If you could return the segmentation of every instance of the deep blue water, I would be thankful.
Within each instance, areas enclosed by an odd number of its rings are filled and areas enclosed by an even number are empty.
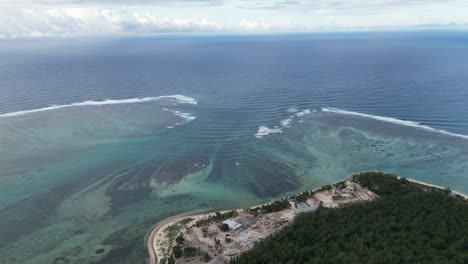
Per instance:
[[[162,219],[180,213],[244,207],[341,179],[352,173],[365,170],[383,170],[468,192],[468,126],[468,34],[461,32],[408,32],[404,33],[371,33],[288,35],[281,36],[163,37],[150,39],[6,41],[0,43],[0,200],[0,263],[92,263],[132,263],[144,260],[146,252],[141,242],[147,229]],[[100,248],[106,249],[106,254],[94,254]],[[56,109],[33,112],[51,106]],[[180,95],[167,98],[158,98],[166,95]]]
[[[89,100],[113,99],[174,94],[182,94],[195,97],[208,108],[225,108],[242,113],[270,113],[272,119],[279,114],[274,110],[294,106],[322,105],[421,122],[439,128],[461,133],[468,133],[468,75],[468,35],[464,33],[376,33],[368,34],[245,37],[179,37],[136,40],[118,40],[94,43],[87,41],[80,44],[63,41],[30,44],[2,43],[2,46],[20,46],[16,49],[6,48],[1,50],[0,77],[0,113]]]

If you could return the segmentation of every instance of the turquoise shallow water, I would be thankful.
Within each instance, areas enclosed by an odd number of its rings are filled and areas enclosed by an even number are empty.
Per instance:
[[[252,131],[248,139],[237,140],[243,132],[234,129],[221,142],[197,144],[198,120],[186,120],[166,110],[167,106],[163,101],[126,105],[80,107],[59,112],[52,111],[0,119],[3,134],[10,147],[2,153],[12,161],[2,163],[2,169],[9,174],[0,178],[2,187],[1,198],[2,227],[14,226],[19,228],[3,229],[1,259],[13,263],[60,263],[65,259],[71,263],[78,263],[98,261],[111,262],[123,256],[127,259],[144,259],[143,237],[148,227],[166,217],[187,212],[246,207],[303,190],[334,182],[353,173],[368,170],[382,170],[467,192],[468,140],[428,130],[357,116],[329,112],[301,110],[289,114],[288,118],[263,133]],[[202,105],[187,105],[176,103],[170,109],[197,116]],[[97,255],[94,251],[104,247],[110,254]],[[80,117],[69,122],[62,118],[70,114]],[[21,127],[26,122],[29,129]]]
[[[433,36],[331,36],[198,39],[129,40],[104,44],[92,44],[73,51],[40,49],[35,55],[25,50],[13,54],[1,48],[0,111],[0,263],[139,263],[145,260],[144,234],[158,221],[176,214],[246,207],[339,180],[353,173],[368,170],[381,170],[468,192],[468,140],[464,134],[468,134],[468,89],[464,70],[468,67],[466,36],[441,34]],[[102,255],[95,252],[101,248],[106,250]]]

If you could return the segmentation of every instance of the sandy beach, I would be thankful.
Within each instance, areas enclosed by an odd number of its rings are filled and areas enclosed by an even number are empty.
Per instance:
[[[232,210],[226,210],[224,211],[218,211],[206,213],[191,215],[181,215],[168,218],[164,220],[155,226],[151,231],[149,235],[146,243],[149,255],[149,264],[158,264],[159,262],[158,256],[159,250],[157,246],[157,238],[162,236],[165,229],[170,226],[182,220],[187,218],[191,218],[195,221],[214,215],[217,212],[224,213]],[[238,211],[242,209],[237,209]]]
[[[216,211],[214,212],[205,213],[190,215],[180,215],[168,218],[162,221],[155,226],[150,232],[147,239],[146,244],[148,250],[149,256],[149,264],[159,264],[158,255],[161,255],[161,249],[157,247],[158,238],[162,238],[164,235],[164,230],[168,227],[175,224],[180,221],[187,218],[191,218],[195,221],[214,215]],[[428,183],[405,177],[409,181],[422,185],[436,188],[441,189],[445,189],[445,187],[440,186]],[[468,199],[468,195],[463,193],[452,190],[453,193],[459,195],[465,199]],[[266,203],[250,207],[253,208],[264,205],[268,204],[270,203]],[[233,210],[226,210],[222,211],[217,212],[223,213],[228,212]],[[232,209],[240,212],[244,209]],[[403,176],[396,176],[399,178],[403,178]]]
[[[234,210],[241,212],[245,209],[233,209],[231,210],[215,211],[211,212],[196,214],[193,215],[187,214],[180,215],[168,218],[162,221],[155,226],[150,232],[147,238],[146,245],[148,250],[149,256],[149,264],[158,264],[159,262],[158,256],[159,250],[157,246],[157,238],[162,236],[165,229],[170,226],[182,220],[187,218],[191,218],[195,221],[214,215],[218,212],[221,213],[225,213]],[[270,203],[264,203],[250,207],[251,209],[257,207],[269,204]]]
[[[440,189],[445,189],[446,187],[441,186],[428,183],[424,182],[409,178],[405,178],[409,181],[423,185]],[[468,199],[468,195],[451,189],[452,193],[456,194],[457,195],[461,196],[465,199]],[[398,178],[403,178],[400,176],[398,176]]]

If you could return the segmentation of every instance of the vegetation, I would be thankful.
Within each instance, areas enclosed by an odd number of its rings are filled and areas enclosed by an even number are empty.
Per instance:
[[[302,203],[306,201],[315,194],[311,191],[305,191],[305,192],[298,194],[295,195],[290,197],[290,199],[297,203]]]
[[[234,217],[238,215],[238,212],[234,210],[232,211],[226,212],[224,213],[216,212],[215,215],[209,217],[205,219],[198,220],[195,224],[195,226],[199,227],[207,225],[213,222],[218,222]]]
[[[387,174],[380,172],[365,172],[367,173],[362,173],[352,176],[353,180],[358,182],[362,186],[372,191],[381,196],[399,196],[408,194],[412,193],[427,192],[435,192],[447,195],[451,193],[450,189],[441,189],[427,186],[411,182],[405,178],[398,179],[397,175]]]
[[[186,218],[180,221],[179,222],[180,225],[185,225],[193,221],[195,219],[191,218]]]
[[[291,196],[290,199],[296,203],[302,203],[308,201],[306,200],[312,197],[318,192],[331,190],[333,186],[331,185],[324,185],[326,186],[322,186],[320,189],[312,191],[305,191],[301,193]],[[336,188],[341,189],[345,189],[346,187],[346,181],[341,181],[336,184],[335,183]]]
[[[326,186],[321,186],[323,187],[316,191],[318,192],[331,190],[332,189],[332,185],[324,185]]]
[[[182,257],[183,253],[181,246],[177,245],[173,247],[173,256],[177,259],[181,257]]]
[[[204,225],[206,226],[202,226],[201,231],[202,229],[202,233],[204,238],[208,237],[208,226]]]
[[[246,209],[246,211],[256,215],[259,213],[268,213],[281,211],[285,209],[290,207],[290,203],[289,203],[288,199],[281,199],[268,204],[264,205],[254,208],[250,209]]]
[[[337,189],[341,189],[342,190],[346,188],[346,181],[341,181],[336,184],[335,185]]]
[[[382,197],[372,202],[353,204],[336,209],[319,207],[315,212],[299,214],[291,226],[285,228],[277,235],[259,242],[252,250],[241,256],[232,260],[231,264],[280,263],[468,263],[468,201],[452,197],[449,190],[442,190],[413,183],[403,178],[399,179],[393,175],[373,172],[356,175],[353,179]]]
[[[209,254],[205,252],[203,255],[203,261],[205,262],[209,262],[212,258]]]
[[[164,231],[166,235],[167,238],[172,239],[176,237],[179,234],[180,230],[180,226],[177,224],[173,224],[175,225],[168,226]]]
[[[169,258],[167,263],[170,264],[175,264],[175,260],[173,256],[169,256],[171,257]]]
[[[198,255],[198,249],[193,247],[186,247],[185,249],[184,247],[183,253],[184,251],[184,256],[187,257],[193,257]]]
[[[185,240],[183,235],[184,234],[180,233],[179,234],[176,238],[176,243],[179,245],[183,244]]]
[[[182,255],[182,250],[181,246],[184,242],[184,238],[182,233],[180,231],[182,227],[193,221],[193,219],[191,218],[186,218],[172,225],[165,228],[164,232],[169,241],[170,241],[167,249],[164,254],[166,256],[161,259],[160,263],[164,264],[169,263],[175,263],[175,261],[174,257],[179,259]],[[177,244],[175,247],[172,247],[172,242],[174,238]],[[167,258],[167,257],[166,253],[171,254],[170,258]]]
[[[180,233],[181,228],[192,221],[194,220],[191,218],[186,218],[172,225],[165,228],[164,232],[167,238],[171,241],[175,238],[176,238],[176,242],[177,244],[181,244],[185,241],[184,240],[182,233]],[[172,241],[171,244],[169,246],[169,252],[172,245]]]
[[[219,224],[219,229],[223,232],[227,232],[231,229],[229,229],[229,225],[228,225],[224,223],[220,225]]]

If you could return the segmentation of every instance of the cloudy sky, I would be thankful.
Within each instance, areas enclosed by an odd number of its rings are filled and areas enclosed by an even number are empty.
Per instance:
[[[309,32],[318,31],[340,31],[429,28],[468,29],[468,0],[133,0],[0,0],[0,38],[82,37],[129,36],[142,36],[166,33],[201,33],[205,34],[234,33]]]

